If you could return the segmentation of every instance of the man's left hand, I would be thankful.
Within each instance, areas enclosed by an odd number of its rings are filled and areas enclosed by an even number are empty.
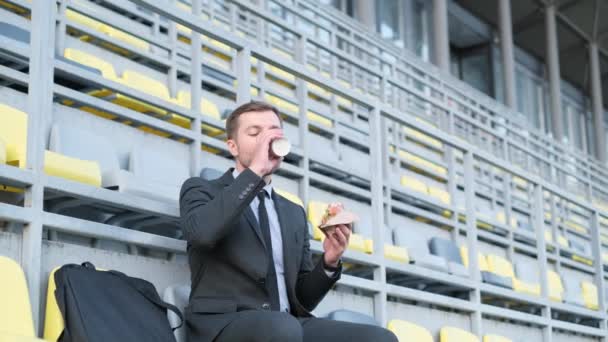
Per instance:
[[[333,267],[337,267],[338,264],[341,257],[348,246],[351,233],[350,225],[346,225],[342,224],[331,227],[326,231],[326,237],[323,243],[324,255],[324,261],[326,265]]]

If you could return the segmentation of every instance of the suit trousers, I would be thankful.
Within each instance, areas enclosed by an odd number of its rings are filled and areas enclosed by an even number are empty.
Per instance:
[[[219,342],[328,342],[350,342],[354,341],[387,342],[398,342],[397,337],[391,332],[381,327],[337,321],[320,318],[297,318],[288,313],[272,311],[259,311],[250,310],[228,314],[237,316],[230,324],[223,329],[214,341]]]

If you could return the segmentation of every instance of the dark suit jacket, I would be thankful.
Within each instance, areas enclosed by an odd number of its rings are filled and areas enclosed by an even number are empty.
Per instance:
[[[196,177],[186,180],[182,186],[180,197],[181,225],[187,242],[187,249],[191,274],[192,291],[186,313],[189,340],[195,342],[212,341],[236,316],[236,312],[244,310],[269,310],[269,296],[265,284],[268,267],[268,258],[262,233],[249,203],[265,185],[264,180],[252,171],[246,168],[235,180],[231,168],[217,180],[209,181]],[[322,260],[315,265],[311,258],[306,216],[303,208],[275,193],[274,200],[281,228],[284,253],[285,280],[292,314],[297,317],[309,317],[311,312],[340,277],[340,272],[331,278],[324,272]]]

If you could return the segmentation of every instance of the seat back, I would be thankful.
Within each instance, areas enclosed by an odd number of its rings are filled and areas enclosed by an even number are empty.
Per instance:
[[[326,210],[328,203],[319,201],[309,201],[307,208],[308,208],[307,213],[307,217],[309,222],[311,223],[313,232],[312,233],[314,239],[319,240],[323,239],[324,235],[318,227],[321,223],[322,218]]]
[[[586,307],[593,310],[597,310],[599,307],[598,293],[597,286],[593,283],[589,281],[582,281],[581,284],[582,294],[584,302]]]
[[[274,191],[278,194],[290,201],[302,207],[304,207],[303,202],[297,195],[289,192],[285,190],[277,188],[274,188]]]
[[[4,333],[11,335],[27,337],[35,337],[29,294],[25,275],[20,265],[11,258],[0,256],[0,296],[0,334]]]
[[[567,277],[565,276],[562,278],[564,286],[564,301],[572,303],[578,303],[579,305],[583,305],[583,301],[581,285],[581,281],[571,277]]]
[[[435,255],[445,258],[449,261],[454,262],[459,264],[463,264],[462,258],[459,250],[455,243],[450,240],[445,239],[437,237],[432,237],[429,243],[430,252]]]
[[[200,173],[200,177],[206,180],[214,180],[221,177],[223,174],[220,170],[213,168],[203,168]]]
[[[64,51],[64,56],[65,58],[85,66],[95,69],[99,70],[104,78],[114,81],[118,80],[116,73],[113,66],[110,62],[106,61],[101,58],[96,56],[76,49],[70,48],[66,48]]]
[[[0,137],[0,164],[5,164],[7,159],[6,158],[6,145],[2,139]]]
[[[6,146],[6,162],[24,169],[26,160],[27,140],[27,120],[28,118],[26,113],[8,105],[0,103],[0,137],[4,142]]]
[[[182,313],[185,312],[185,309],[189,302],[189,298],[191,290],[190,285],[174,285],[166,288],[163,295],[163,300],[167,302],[176,306]],[[181,328],[175,330],[174,332],[177,342],[186,342],[186,334],[185,323]],[[175,313],[168,309],[168,318],[169,322],[172,327],[176,327],[180,323],[180,319]]]
[[[21,42],[26,44],[30,44],[30,32],[14,25],[4,22],[0,22],[0,34],[1,34],[10,38]]]
[[[64,323],[62,315],[57,303],[54,293],[55,293],[56,285],[54,277],[56,271],[60,267],[56,267],[50,272],[49,276],[47,289],[46,308],[44,322],[44,329],[43,336],[46,341],[57,341],[64,328]]]
[[[102,172],[115,171],[120,169],[117,153],[112,144],[106,137],[98,135],[90,131],[63,123],[54,123],[51,129],[51,135],[49,147],[52,151],[71,157],[80,159],[97,161]]]
[[[158,148],[151,148],[148,146],[139,146],[134,147],[130,155],[129,164],[129,170],[139,178],[146,180],[173,186],[180,188],[181,185],[190,175],[189,165],[188,160],[180,160],[171,153]]]
[[[171,97],[167,85],[164,83],[141,73],[133,70],[128,69],[123,72],[122,77],[122,82],[130,87],[134,87],[145,93],[162,99],[167,101],[171,101]]]
[[[563,299],[564,287],[561,278],[558,273],[552,270],[547,270],[548,290],[548,295],[550,299],[557,302],[561,302]]]
[[[337,321],[341,321],[360,324],[365,324],[370,325],[379,326],[379,324],[373,317],[359,312],[348,310],[340,309],[342,310],[336,310],[329,313],[326,318]]]
[[[487,254],[486,258],[489,270],[491,272],[501,276],[511,278],[515,278],[514,270],[511,262],[502,257],[492,254]]]
[[[443,327],[440,331],[440,342],[479,342],[478,337],[471,333],[465,330],[459,328],[453,327]]]
[[[531,283],[539,283],[538,270],[534,267],[532,263],[519,261],[515,263],[515,271],[517,278]]]
[[[395,334],[400,342],[407,342],[411,341],[422,342],[433,342],[433,338],[430,332],[425,328],[416,324],[407,321],[401,320],[391,320],[388,324],[388,329]]]

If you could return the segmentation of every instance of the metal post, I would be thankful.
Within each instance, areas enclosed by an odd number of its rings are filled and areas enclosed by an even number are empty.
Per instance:
[[[191,56],[191,105],[190,103],[191,112],[196,114],[191,122],[192,128],[195,134],[194,140],[191,144],[190,149],[191,171],[190,169],[191,176],[198,176],[200,172],[201,166],[201,115],[200,111],[202,79],[202,69],[201,34],[194,30],[191,30],[191,44],[190,48]],[[199,17],[202,7],[201,0],[193,0],[191,9],[194,16]]]
[[[513,49],[512,23],[511,14],[511,0],[499,0],[499,18],[500,38],[502,57],[502,61],[504,84],[504,94],[505,102],[510,108],[517,109],[517,102],[515,86],[514,56]]]
[[[477,308],[472,314],[471,320],[472,332],[478,336],[481,334],[481,325],[482,321],[480,309],[481,303],[481,295],[479,285],[481,281],[479,271],[477,234],[475,202],[475,182],[474,178],[475,174],[473,153],[469,150],[464,152],[464,172],[465,194],[466,228],[468,252],[469,256],[469,270],[471,278],[476,285],[472,295],[471,302],[475,303]]]
[[[549,82],[551,102],[552,124],[554,138],[558,141],[562,141],[563,137],[562,108],[561,110],[561,90],[560,83],[561,83],[558,41],[556,25],[556,9],[554,4],[548,4],[545,10],[545,25],[547,40],[546,51]]]
[[[42,318],[40,309],[42,288],[41,273],[42,241],[43,224],[42,220],[44,176],[43,171],[45,144],[46,139],[43,135],[46,130],[46,122],[51,117],[53,109],[53,102],[55,39],[56,24],[55,20],[57,8],[55,1],[34,1],[32,5],[31,36],[31,52],[29,64],[30,78],[27,107],[28,111],[28,118],[27,153],[26,168],[33,171],[33,184],[31,188],[25,190],[25,206],[32,208],[33,216],[31,222],[24,227],[23,235],[22,264],[26,274],[30,296],[35,329],[40,332]]]
[[[250,101],[251,99],[250,86],[251,88],[251,60],[250,62],[251,53],[249,47],[245,47],[238,51],[236,55],[236,76],[238,84],[237,85],[237,104],[239,105]]]
[[[595,136],[595,149],[597,158],[604,163],[607,161],[606,151],[606,141],[605,132],[603,102],[601,78],[601,70],[599,60],[599,52],[597,42],[592,42],[589,47],[590,63],[591,91]]]
[[[433,0],[433,12],[434,34],[434,51],[435,63],[443,72],[450,73],[450,58],[449,43],[448,20],[447,0]]]
[[[383,177],[381,172],[383,160],[383,156],[382,152],[383,148],[382,143],[383,141],[381,127],[381,113],[377,105],[370,113],[370,154],[372,165],[372,170],[376,170],[371,175],[371,197],[372,221],[375,228],[373,232],[374,247],[374,254],[381,263],[374,273],[374,279],[382,283],[386,278],[386,268],[384,262],[385,231],[384,226]],[[382,326],[386,326],[387,322],[386,312],[387,308],[387,295],[386,291],[381,291],[375,295],[374,303],[375,307],[375,318],[380,322]]]

